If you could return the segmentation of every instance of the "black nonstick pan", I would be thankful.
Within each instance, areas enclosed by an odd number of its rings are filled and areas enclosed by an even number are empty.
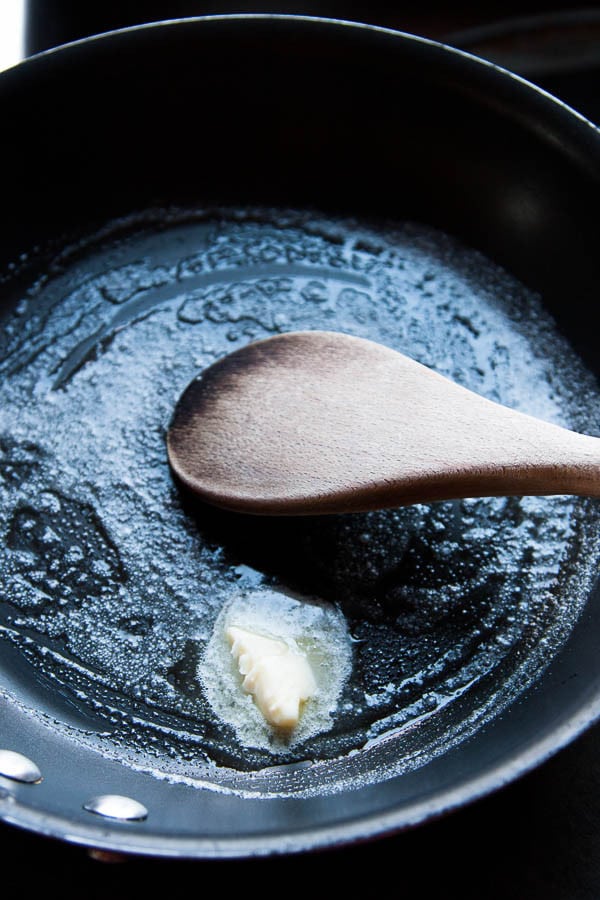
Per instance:
[[[3,197],[0,446],[2,566],[0,605],[0,816],[37,832],[108,850],[178,857],[256,856],[334,846],[414,826],[497,788],[544,760],[597,719],[600,706],[596,575],[600,529],[597,503],[574,498],[485,498],[350,516],[257,520],[204,508],[179,490],[168,469],[164,437],[178,396],[196,372],[236,346],[281,331],[327,327],[381,340],[492,398],[589,433],[599,434],[595,310],[600,268],[597,246],[600,138],[592,124],[520,78],[454,49],[384,29],[300,17],[230,16],[158,24],[116,32],[43,53],[1,75]],[[295,736],[273,736],[238,690],[222,637],[223,620],[237,611],[299,629],[320,659],[320,695]]]

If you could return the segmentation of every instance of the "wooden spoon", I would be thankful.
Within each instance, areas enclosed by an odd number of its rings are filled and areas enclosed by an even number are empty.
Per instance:
[[[600,439],[579,434],[494,403],[458,385],[405,356],[377,343],[343,334],[316,331],[289,333],[247,345],[212,365],[187,387],[178,402],[167,438],[170,464],[182,483],[210,504],[248,513],[291,515],[362,511],[441,499],[514,494],[571,494],[600,496]]]

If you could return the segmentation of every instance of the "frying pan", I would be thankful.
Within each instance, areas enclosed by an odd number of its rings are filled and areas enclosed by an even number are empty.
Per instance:
[[[124,380],[121,395],[102,395],[105,350],[118,352],[124,374],[144,322],[178,304],[182,321],[197,328],[200,366],[210,351],[211,325],[195,314],[197,295],[172,290],[166,272],[169,260],[197,278],[206,274],[190,246],[205,248],[245,229],[268,226],[271,247],[294,233],[341,248],[349,230],[359,230],[367,259],[385,252],[386,235],[437,235],[451,257],[457,240],[495,268],[495,284],[518,292],[512,313],[519,319],[519,284],[536,293],[573,350],[560,351],[597,371],[593,320],[599,272],[596,223],[600,138],[592,124],[527,82],[476,58],[430,41],[370,26],[298,17],[257,15],[192,19],[123,30],[42,53],[1,76],[4,229],[0,257],[3,313],[3,379],[21,390],[23,376],[35,415],[59,430],[63,457],[51,461],[17,420],[3,421],[3,485],[21,498],[20,510],[3,519],[5,559],[2,591],[1,748],[21,754],[38,769],[4,754],[0,791],[0,814],[6,822],[81,844],[133,853],[202,858],[285,853],[343,844],[413,826],[492,791],[543,761],[599,717],[600,668],[595,644],[600,608],[595,578],[597,521],[594,504],[581,503],[570,578],[556,577],[547,596],[530,668],[523,642],[501,655],[449,702],[423,708],[410,719],[336,755],[321,742],[319,754],[243,757],[243,743],[227,757],[227,728],[200,728],[186,705],[165,710],[146,681],[135,696],[126,692],[110,646],[102,657],[118,605],[147,573],[126,570],[115,534],[149,485],[121,481],[109,497],[95,476],[114,447],[98,423],[107,413],[121,433],[138,413]],[[265,578],[287,590],[332,593],[330,565],[343,548],[349,522],[255,522],[198,508],[171,483],[161,449],[165,429],[131,433],[133,449],[150,459],[164,507],[153,519],[175,515],[192,543],[199,533],[230,582]],[[156,594],[147,593],[120,627],[132,648],[162,628],[178,649],[178,556],[165,545],[164,592],[173,594],[173,632]],[[13,586],[34,557],[37,569],[47,567],[41,603],[47,624],[59,607],[86,631],[89,658],[73,649],[71,635],[35,627],[38,606]],[[370,619],[374,633],[388,621],[369,581],[347,610],[353,622]],[[243,269],[239,261],[217,264],[204,291],[233,277],[237,284],[276,277],[266,254],[265,271]],[[179,656],[167,646],[171,689],[191,692],[199,656]],[[169,394],[162,398],[159,420],[166,426],[175,383],[183,385],[193,361],[162,358]],[[312,282],[339,277],[356,292],[366,284],[332,252],[327,272],[316,253]],[[464,563],[462,507],[443,508],[441,528],[455,528],[453,546]],[[80,551],[71,556],[78,582],[59,563],[51,542],[71,548],[77,535]],[[81,407],[77,383],[98,394],[98,421]],[[408,511],[402,522],[410,535],[416,514],[432,528],[431,510]],[[82,467],[80,445],[97,433],[99,445]],[[487,642],[506,635],[506,623],[492,617]],[[297,548],[334,545],[333,555],[305,556]],[[147,533],[135,532],[131,555],[153,533],[150,519]],[[116,519],[104,520],[116,493],[120,505]],[[283,279],[307,276],[289,263]],[[522,508],[513,504],[505,509],[522,522]],[[461,641],[461,626],[453,620],[452,640]],[[146,264],[158,254],[162,275]],[[54,390],[55,415],[43,405]],[[576,581],[582,595],[576,604],[570,594]],[[386,541],[386,518],[375,522]],[[210,749],[222,748],[216,764]]]

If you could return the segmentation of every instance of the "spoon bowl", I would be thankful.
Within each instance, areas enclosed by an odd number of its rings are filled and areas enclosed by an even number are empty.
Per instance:
[[[256,514],[286,515],[357,512],[427,501],[482,496],[571,494],[600,497],[600,439],[576,433],[496,403],[470,391],[404,355],[375,342],[336,332],[292,332],[246,345],[209,367],[186,388],[177,404],[167,437],[169,461],[179,481],[204,501],[231,510]]]

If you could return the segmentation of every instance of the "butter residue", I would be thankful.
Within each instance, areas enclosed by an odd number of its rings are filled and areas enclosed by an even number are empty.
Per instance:
[[[232,625],[226,629],[226,636],[231,645],[231,652],[237,663],[240,674],[243,678],[242,686],[247,692],[252,694],[257,705],[268,723],[275,727],[287,730],[295,728],[299,721],[303,704],[317,692],[317,685],[310,664],[303,654],[289,646],[285,641],[251,632],[237,626]]]

